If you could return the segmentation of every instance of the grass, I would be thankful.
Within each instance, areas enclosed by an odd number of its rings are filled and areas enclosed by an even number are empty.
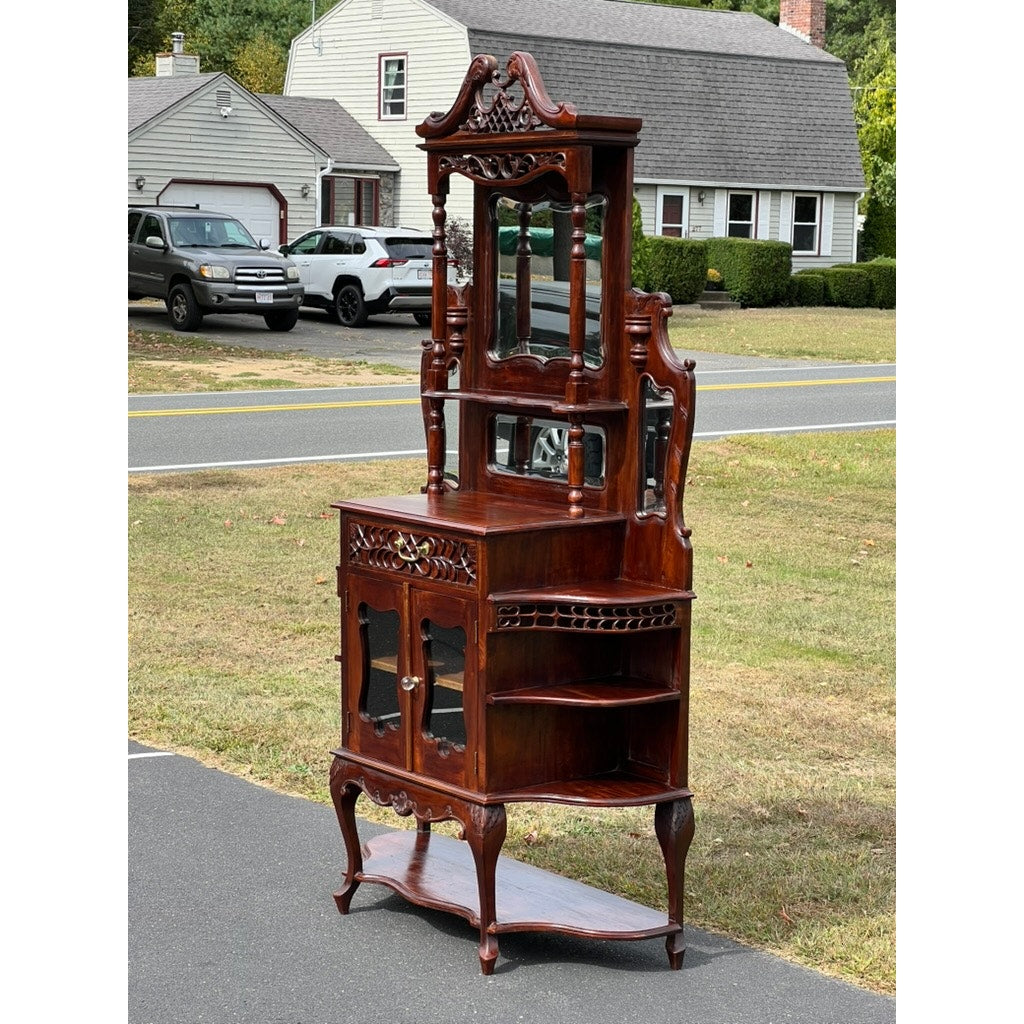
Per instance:
[[[894,362],[896,357],[895,310],[829,308],[827,306],[729,311],[676,312],[668,322],[670,340],[674,347],[688,351],[793,359],[821,359],[839,362],[869,363]]]
[[[694,446],[685,501],[696,554],[690,772],[697,825],[686,874],[687,921],[879,992],[895,992],[895,433],[879,432],[732,438]],[[328,750],[338,742],[338,601],[333,580],[338,553],[337,520],[329,504],[338,499],[419,490],[426,470],[418,461],[132,476],[129,481],[129,730],[137,741],[184,753],[260,784],[327,803]],[[506,853],[659,908],[664,906],[664,873],[649,809],[599,810],[542,805],[510,805]],[[358,812],[401,828],[409,823],[363,800]],[[345,858],[339,836],[339,873]]]
[[[152,394],[214,392],[418,382],[418,374],[395,366],[337,359],[312,358],[295,352],[277,352],[216,344],[203,338],[166,332],[138,331],[128,328],[128,394]]]

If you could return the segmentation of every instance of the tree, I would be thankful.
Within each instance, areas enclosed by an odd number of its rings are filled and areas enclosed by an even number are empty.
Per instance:
[[[287,66],[285,58],[278,47],[264,31],[245,42],[232,61],[232,77],[252,93],[282,93]]]
[[[869,259],[877,255],[895,256],[896,192],[896,64],[894,46],[884,25],[875,23],[870,33],[871,41],[865,54],[857,63],[854,79],[854,109],[866,183],[864,239],[864,255]]]

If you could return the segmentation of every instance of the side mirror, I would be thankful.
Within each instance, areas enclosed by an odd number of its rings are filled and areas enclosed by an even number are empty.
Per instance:
[[[290,251],[290,248],[288,244],[283,244],[279,247],[279,251],[284,255],[288,255]]]
[[[151,235],[146,237],[145,242],[146,247],[163,251],[167,248],[165,241],[159,236]]]
[[[259,248],[262,250],[268,250],[271,248],[271,244],[269,240],[265,238],[261,238],[259,241]]]

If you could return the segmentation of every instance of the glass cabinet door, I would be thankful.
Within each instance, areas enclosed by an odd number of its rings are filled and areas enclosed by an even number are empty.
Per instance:
[[[474,616],[471,604],[460,600],[414,590],[411,595],[412,663],[416,668],[417,685],[413,692],[412,769],[459,784],[466,783],[466,753],[472,707],[465,702],[474,694],[475,660]]]
[[[405,622],[402,589],[363,580],[351,580],[348,591],[349,612],[345,617],[342,658],[345,668],[343,682],[343,702],[346,719],[344,743],[352,749],[402,766],[407,760],[407,739],[403,721],[401,680],[406,674]]]

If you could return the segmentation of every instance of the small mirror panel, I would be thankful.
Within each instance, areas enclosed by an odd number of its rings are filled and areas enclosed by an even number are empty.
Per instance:
[[[569,421],[562,419],[496,414],[492,419],[490,464],[493,471],[562,482],[568,481]],[[584,429],[584,470],[585,484],[589,486],[603,486],[605,479],[605,462],[606,438],[603,428],[586,425]]]
[[[360,694],[359,707],[360,715],[372,724],[377,735],[383,735],[386,730],[397,730],[401,725],[397,686],[400,619],[396,611],[379,611],[364,603],[359,606],[360,632],[364,649],[363,654],[364,674]]]
[[[466,633],[461,627],[445,628],[426,619],[422,624],[422,635],[424,646],[424,661],[428,669],[427,705],[424,709],[423,729],[425,739],[436,740],[441,754],[464,750],[466,742],[466,726],[463,708],[463,688],[465,667]]]
[[[674,395],[671,389],[657,389],[650,379],[645,377],[641,390],[641,401],[643,412],[641,421],[644,425],[643,454],[640,464],[639,497],[639,512],[664,516],[666,512],[664,483],[667,464],[669,434],[674,403]]]
[[[499,196],[492,207],[493,228],[497,246],[496,262],[498,269],[495,334],[490,353],[499,360],[527,354],[544,360],[569,357],[569,267],[572,229],[569,204],[545,201],[530,205]],[[584,345],[584,364],[594,370],[603,364],[601,340],[601,259],[605,201],[603,196],[592,196],[586,205],[586,321]]]

